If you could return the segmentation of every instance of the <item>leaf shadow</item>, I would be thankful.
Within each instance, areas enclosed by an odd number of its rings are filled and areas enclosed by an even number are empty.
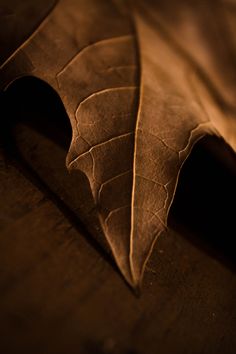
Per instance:
[[[101,231],[100,238],[95,239],[86,223],[79,218],[79,201],[81,189],[77,194],[78,184],[84,186],[83,194],[86,195],[86,205],[83,207],[90,211],[90,219],[96,227],[98,222],[93,199],[87,178],[81,171],[73,171],[69,173],[65,165],[66,157],[70,144],[72,136],[72,131],[70,121],[63,104],[59,96],[53,88],[45,82],[37,78],[30,76],[26,76],[16,80],[2,94],[1,101],[2,119],[1,124],[0,143],[7,161],[14,164],[24,175],[28,179],[48,198],[53,202],[75,228],[80,233],[84,236],[89,244],[96,249],[103,258],[120,274],[117,267],[110,254]]]
[[[72,224],[116,271],[118,270],[101,239],[95,240],[78,216],[76,203],[77,197],[74,192],[79,181],[83,184],[85,176],[76,172],[69,176],[65,166],[65,159],[71,140],[71,126],[65,109],[57,93],[46,83],[33,77],[24,77],[13,82],[2,96],[1,110],[5,112],[1,122],[0,141],[7,154],[24,174],[29,179],[49,198],[53,201]],[[230,148],[219,138],[208,136],[197,143],[184,165],[181,172],[175,197],[170,212],[168,222],[170,227],[179,232],[181,236],[186,238],[209,255],[216,258],[236,271],[236,258],[234,244],[235,227],[234,222],[234,210],[232,204],[236,198],[236,157]],[[52,164],[52,171],[57,178],[51,181],[45,169],[41,175],[34,165],[35,154],[30,155],[35,148],[35,142],[40,156],[42,147],[44,151],[45,164],[51,159],[57,159],[56,165]],[[35,130],[61,149],[52,151],[50,145],[43,147],[44,142],[40,140],[36,142],[31,134]],[[88,185],[85,194],[89,196],[88,200],[92,205],[92,198]],[[23,128],[26,133],[23,140],[19,133]],[[62,185],[53,189],[55,181]]]
[[[221,139],[211,136],[207,136],[198,142],[193,149],[182,169],[175,197],[170,211],[169,220],[169,226],[175,230],[181,235],[212,257],[229,267],[235,272],[236,268],[235,235],[236,237],[235,216],[236,186],[236,158],[234,153],[228,145]]]
[[[60,146],[68,150],[70,144],[72,132],[68,116],[58,94],[46,82],[31,76],[26,76],[12,82],[3,94],[3,101],[5,116],[1,123],[4,124],[4,135],[2,138],[6,137],[5,142],[9,151],[11,149],[10,144],[14,143],[14,149],[17,147],[13,140],[9,142],[9,135],[13,138],[12,134],[14,127],[18,124],[22,123],[40,132],[41,134],[46,136]]]

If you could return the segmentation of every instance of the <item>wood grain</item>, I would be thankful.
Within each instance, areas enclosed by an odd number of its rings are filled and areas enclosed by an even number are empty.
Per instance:
[[[148,353],[173,354],[182,353],[231,354],[235,353],[236,343],[235,337],[236,321],[235,299],[236,281],[234,269],[194,244],[188,232],[178,233],[172,230],[162,236],[147,267],[142,293],[140,297],[135,296],[109,262],[93,246],[71,221],[60,210],[47,192],[42,193],[29,179],[29,175],[16,162],[6,167],[1,163],[0,178],[1,212],[0,227],[1,232],[0,243],[0,329],[1,333],[0,352],[9,354],[14,353],[66,354],[71,353],[131,353],[144,354]],[[15,127],[16,141],[23,155],[28,144],[28,159],[35,162],[42,177],[48,158],[48,144],[54,157],[56,149],[51,140],[24,124]],[[47,176],[61,176],[64,168],[63,159],[58,148],[56,169]]]

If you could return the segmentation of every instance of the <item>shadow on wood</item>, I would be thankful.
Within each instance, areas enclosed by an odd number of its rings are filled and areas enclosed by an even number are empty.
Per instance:
[[[4,96],[5,111],[8,111],[8,119],[2,121],[6,124],[3,130],[4,145],[13,155],[20,152],[21,164],[26,161],[25,168],[31,176],[35,175],[34,182],[39,181],[38,175],[41,179],[40,185],[47,186],[47,195],[53,192],[53,199],[63,212],[68,216],[74,214],[74,221],[82,227],[81,231],[87,235],[86,229],[78,221],[76,198],[80,198],[80,195],[75,196],[75,192],[79,179],[87,177],[72,172],[76,175],[72,184],[73,176],[68,174],[65,168],[65,159],[71,139],[71,128],[68,117],[59,96],[49,85],[38,79],[31,77],[27,77],[17,80],[9,87]],[[236,199],[236,159],[230,148],[220,139],[208,136],[197,143],[184,165],[180,175],[179,183],[169,217],[169,226],[211,255],[215,257],[235,270],[236,260],[234,248],[235,240],[234,210],[231,206]],[[105,257],[103,250],[108,248],[101,236],[95,247],[101,251]],[[45,167],[51,160],[51,171]],[[67,207],[62,206],[61,198],[63,198]],[[56,176],[52,181],[50,174]],[[92,195],[90,197],[90,205],[92,205]],[[88,238],[91,243],[92,238],[89,234]],[[32,135],[37,131],[40,135]],[[89,187],[85,195],[89,195]],[[51,146],[47,141],[52,141]],[[41,160],[38,165],[36,160]],[[12,139],[8,139],[11,134]],[[54,147],[59,146],[59,150]]]
[[[235,230],[235,212],[236,190],[236,159],[232,150],[221,140],[215,137],[208,136],[200,141],[193,149],[191,154],[184,165],[180,175],[180,180],[172,207],[169,219],[170,226],[180,232],[180,234],[190,238],[196,245],[202,248],[208,253],[235,269],[236,265],[235,242],[236,231]]]

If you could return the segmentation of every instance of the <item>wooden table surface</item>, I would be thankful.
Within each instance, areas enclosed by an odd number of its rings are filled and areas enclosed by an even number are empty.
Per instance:
[[[236,350],[236,290],[235,259],[228,255],[222,257],[221,243],[217,253],[209,240],[207,247],[197,241],[198,237],[185,230],[180,230],[173,221],[169,231],[161,236],[147,267],[142,291],[139,297],[134,294],[108,259],[76,226],[50,194],[36,183],[34,178],[30,178],[16,158],[6,164],[1,157],[0,183],[0,353],[5,354],[17,353],[52,354],[108,353],[141,354],[197,354],[202,353],[222,354],[234,354]],[[51,186],[62,183],[55,194],[63,190],[64,182],[60,182],[60,176],[68,178],[64,162],[66,151],[53,145],[52,140],[26,125],[19,125],[16,130],[17,141],[29,162],[41,176]],[[228,204],[216,203],[221,191],[221,200],[229,192],[224,185],[214,192],[217,197],[211,206],[214,212],[206,211],[197,215],[198,223],[208,213],[208,219],[212,226],[212,219],[221,229],[223,250],[223,239],[234,255],[232,240],[235,234],[235,228],[230,232],[225,220],[228,214],[223,214]],[[215,183],[222,183],[219,179],[220,172],[213,178],[210,172],[216,173],[211,165],[207,175],[199,173],[195,182],[209,189],[211,179],[215,179]],[[187,193],[180,194],[174,207],[180,215],[178,200],[182,198],[184,204]],[[199,203],[195,213],[201,212],[207,202],[207,198]],[[220,215],[224,215],[225,231],[220,220]],[[193,206],[195,202],[182,211],[182,215]]]

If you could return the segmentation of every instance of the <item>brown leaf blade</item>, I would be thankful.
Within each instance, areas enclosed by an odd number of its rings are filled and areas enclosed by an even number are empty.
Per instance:
[[[77,170],[82,171],[88,179],[99,220],[101,231],[94,224],[90,228],[95,237],[101,234],[105,238],[120,269],[128,283],[135,287],[141,284],[145,267],[157,238],[166,227],[169,210],[174,197],[180,171],[194,144],[206,134],[215,134],[221,136],[236,150],[236,131],[235,114],[229,87],[229,77],[225,81],[216,69],[210,70],[208,53],[201,57],[196,56],[198,52],[192,49],[192,58],[187,51],[184,42],[176,38],[176,33],[182,34],[182,29],[178,22],[175,29],[168,17],[172,10],[161,3],[138,1],[130,6],[130,12],[119,2],[88,0],[61,0],[40,27],[24,45],[1,67],[1,87],[5,88],[15,79],[25,75],[33,75],[47,81],[59,94],[65,106],[71,122],[73,134],[67,158],[67,166],[70,171]],[[199,31],[199,12],[193,22],[194,13],[185,9],[186,23],[192,22],[196,28],[192,32],[197,48],[201,48],[202,40],[196,40],[196,35]],[[81,209],[81,218],[89,223],[89,214]],[[220,83],[224,83],[225,95],[217,91]],[[82,190],[84,186],[78,184],[78,190]],[[131,17],[134,21],[135,31],[131,23]],[[181,1],[180,8],[185,5]]]
[[[145,266],[157,238],[167,225],[168,214],[174,195],[182,165],[190,153],[192,148],[196,142],[207,134],[213,134],[221,136],[236,150],[236,126],[235,119],[229,116],[227,112],[223,112],[213,99],[201,77],[192,62],[187,60],[181,51],[178,52],[170,39],[159,24],[159,8],[151,1],[136,8],[134,14],[140,51],[141,71],[140,103],[135,136],[134,181],[132,197],[133,209],[132,215],[131,246],[130,260],[133,278],[135,284],[141,283]]]
[[[71,122],[73,134],[71,144],[67,158],[67,165],[70,170],[79,170],[86,174],[89,181],[93,196],[100,220],[101,231],[94,225],[90,228],[95,236],[101,232],[106,239],[116,261],[128,282],[132,284],[129,262],[129,248],[132,177],[134,131],[138,96],[138,78],[135,42],[129,18],[115,5],[109,1],[104,0],[99,2],[95,0],[86,1],[62,0],[58,4],[40,28],[2,68],[1,77],[1,86],[6,87],[12,81],[24,75],[33,75],[46,81],[58,92],[65,106]],[[81,212],[81,218],[89,222],[89,216]],[[77,188],[82,189],[83,185]]]

